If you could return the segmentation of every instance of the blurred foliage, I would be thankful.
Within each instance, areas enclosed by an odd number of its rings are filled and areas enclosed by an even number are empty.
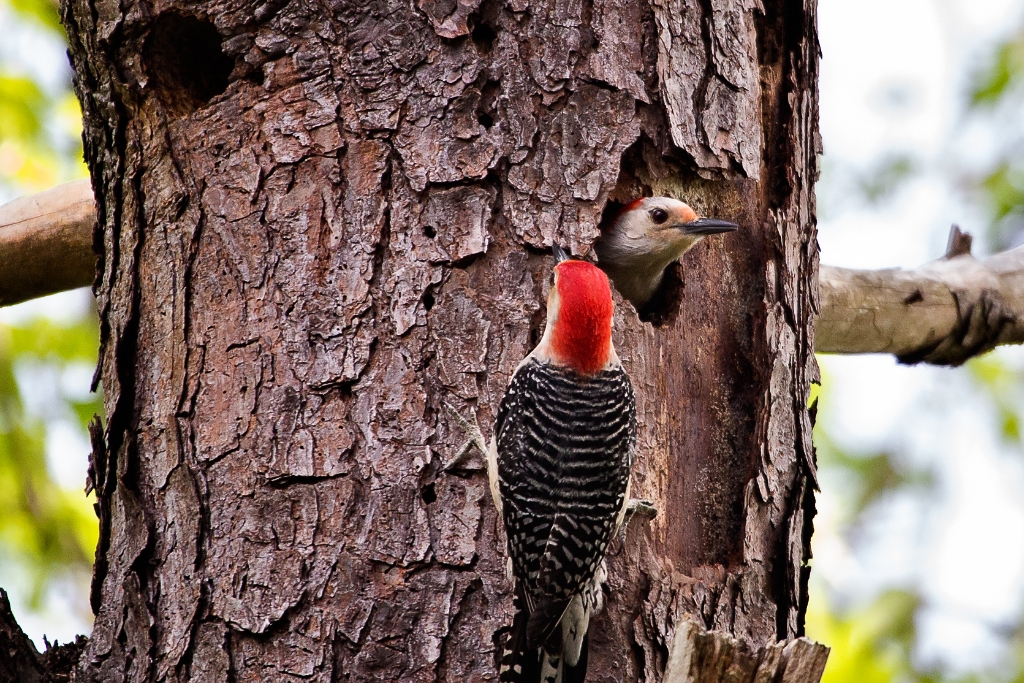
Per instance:
[[[829,645],[831,650],[822,683],[888,683],[892,681],[922,680],[911,664],[911,653],[915,638],[914,615],[920,602],[917,596],[906,591],[891,590],[882,594],[866,607],[841,616],[828,609],[825,601],[817,600],[809,607],[807,615],[807,629],[816,639]]]
[[[993,165],[977,184],[992,215],[990,239],[995,250],[1002,250],[1020,243],[1024,228],[1024,139],[1007,139],[1002,142],[1004,147]],[[995,49],[987,65],[976,77],[976,83],[971,95],[971,108],[976,114],[1001,115],[1018,120],[1024,111],[1024,27],[1018,33]],[[1003,125],[1006,130],[1014,127]]]
[[[997,669],[959,677],[940,669],[930,668],[915,660],[914,651],[918,636],[915,619],[925,605],[914,589],[888,590],[865,603],[842,608],[833,603],[822,577],[811,573],[814,584],[806,621],[808,636],[833,647],[822,683],[1024,683],[1024,624],[1017,624],[1009,641],[1011,660]],[[820,476],[839,503],[836,533],[855,546],[857,531],[872,516],[877,506],[890,497],[916,492],[927,495],[935,490],[931,473],[911,470],[896,453],[849,453],[840,448],[819,422],[813,435],[818,452]],[[989,208],[992,223],[989,235],[992,250],[1001,250],[1024,242],[1024,141],[1009,134],[1001,140],[1002,147],[988,171],[969,181]],[[969,100],[970,113],[989,118],[997,129],[1006,132],[1020,130],[1015,124],[1024,114],[1024,28],[994,49],[986,68],[977,74]],[[971,360],[964,369],[989,400],[989,409],[1004,445],[1021,450],[1024,406],[1024,368],[1011,367],[994,354]],[[916,171],[911,161],[898,155],[883,159],[864,175],[847,177],[840,192],[857,189],[865,202],[874,204],[888,196]],[[823,372],[823,387],[814,392],[827,409],[831,378]]]
[[[1004,250],[1020,243],[1019,235],[1024,231],[1024,167],[1009,161],[1001,161],[979,182],[979,187],[985,197],[992,215],[992,224],[989,235],[995,250]]]
[[[1017,369],[1009,367],[993,353],[970,360],[965,366],[975,382],[984,389],[991,400],[999,423],[1001,436],[1005,443],[1017,446],[1021,446],[1021,411],[1024,407],[1024,373]]]
[[[911,158],[903,154],[894,154],[885,157],[858,177],[858,188],[868,204],[875,205],[892,197],[906,182],[912,178],[917,170],[917,166]]]
[[[887,590],[865,606],[842,610],[831,604],[825,581],[812,572],[811,598],[806,617],[806,631],[809,637],[830,646],[831,650],[822,683],[897,683],[932,680],[931,675],[917,671],[912,663],[912,652],[916,640],[915,615],[921,605],[920,597],[909,590]],[[894,453],[850,453],[841,448],[827,431],[822,420],[817,420],[814,433],[820,479],[823,487],[839,503],[834,530],[854,545],[858,530],[873,513],[874,508],[893,495],[915,489],[923,493],[931,493],[935,482],[929,472],[912,469]],[[835,382],[826,365],[821,364],[822,381],[811,396],[828,410]]]
[[[87,173],[82,157],[81,132],[81,114],[77,100],[70,88],[70,68],[66,74],[62,87],[49,91],[25,72],[24,65],[0,59],[0,183],[20,193],[40,191],[58,183],[85,177]],[[64,40],[64,33],[59,23],[56,4],[47,0],[0,0],[0,34],[8,39],[18,33],[35,32],[40,40]]]
[[[932,487],[933,479],[929,472],[909,469],[893,453],[885,452],[877,453],[853,454],[839,448],[827,432],[819,430],[814,433],[819,465],[831,473],[838,473],[842,480],[845,521],[852,522],[862,517],[869,508],[888,494],[897,490],[904,491],[911,487],[917,487],[923,490]]]
[[[32,414],[25,409],[21,384],[35,376],[59,377],[68,371],[96,364],[98,327],[94,314],[83,319],[66,324],[58,324],[44,318],[38,318],[23,326],[0,325],[0,507],[4,512],[0,517],[0,554],[27,566],[31,580],[29,604],[37,609],[49,581],[70,571],[90,570],[98,535],[97,521],[90,499],[84,495],[84,480],[80,488],[63,489],[52,480],[47,461],[47,433],[56,418],[72,423],[84,434],[91,416],[103,412],[99,395],[58,388],[59,405],[48,406],[46,417]],[[47,373],[39,373],[40,367],[46,367]]]
[[[914,663],[913,652],[916,638],[915,615],[921,606],[921,598],[909,591],[891,590],[883,593],[865,607],[840,614],[820,598],[809,606],[806,621],[808,633],[813,633],[814,639],[829,645],[831,649],[827,665],[821,683],[1024,683],[1024,639],[1020,633],[1011,640],[1012,661],[1003,669],[953,677],[938,669],[921,669]]]
[[[806,619],[807,636],[832,647],[822,683],[1024,683],[1024,624],[1017,624],[1010,645],[1012,660],[999,668],[961,677],[953,675],[936,666],[928,666],[914,659],[918,635],[916,621],[919,613],[927,606],[915,587],[887,590],[865,603],[842,608],[833,603],[825,578],[812,572],[811,597]],[[895,496],[913,494],[928,496],[938,494],[932,472],[913,468],[897,453],[850,453],[841,448],[818,420],[814,434],[821,482],[839,508],[832,521],[836,532],[852,547],[857,546],[859,530],[885,502]],[[964,368],[991,402],[990,411],[1006,444],[1020,448],[1021,413],[1024,409],[1024,368],[1013,368],[992,354],[973,359]],[[816,387],[812,397],[827,409],[834,384],[825,364],[822,368],[822,386]]]
[[[58,3],[50,0],[11,0],[11,7],[20,15],[34,20],[47,29],[65,35],[59,20]]]
[[[889,452],[871,453],[852,453],[840,447],[819,421],[815,426],[814,441],[819,468],[838,490],[842,504],[841,531],[848,532],[862,519],[872,506],[884,499],[888,494],[913,488],[923,493],[929,492],[935,483],[930,472],[911,468],[894,453]],[[820,365],[822,381],[812,392],[812,399],[816,404],[820,399],[827,407],[833,380],[826,365]]]
[[[89,577],[98,535],[98,525],[91,501],[84,493],[85,481],[69,490],[58,485],[50,468],[63,460],[57,432],[70,426],[80,436],[79,445],[87,444],[87,423],[94,414],[102,414],[101,396],[88,393],[88,387],[71,386],[88,376],[97,359],[98,327],[94,313],[62,323],[38,316],[18,325],[0,324],[0,511],[0,569],[28,577],[27,593],[18,596],[33,609],[40,609],[49,585],[70,575]],[[32,58],[22,54],[13,61],[0,52],[0,190],[8,196],[42,190],[59,182],[86,176],[81,150],[81,114],[70,86],[70,69],[56,87],[34,81],[21,59]],[[65,39],[53,0],[0,0],[0,36],[12,46],[18,38],[60,44]],[[43,395],[50,401],[40,409],[30,399]]]
[[[1024,73],[1024,32],[1022,32],[997,47],[987,67],[977,77],[977,81],[972,93],[971,102],[977,106],[994,106],[1001,102],[1009,93],[1020,89]]]
[[[827,156],[821,157],[821,178],[816,188],[819,203],[817,211],[820,221],[827,221],[831,215],[839,213],[852,206],[878,207],[896,198],[903,189],[921,173],[922,165],[920,161],[904,153],[891,153],[863,167],[837,161]]]

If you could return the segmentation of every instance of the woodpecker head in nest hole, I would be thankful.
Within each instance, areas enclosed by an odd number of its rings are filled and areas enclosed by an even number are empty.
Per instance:
[[[650,197],[638,199],[625,206],[594,245],[600,266],[614,282],[618,291],[638,309],[642,308],[658,290],[666,268],[707,235],[735,231],[738,226],[732,222],[700,216],[685,203],[668,197]]]

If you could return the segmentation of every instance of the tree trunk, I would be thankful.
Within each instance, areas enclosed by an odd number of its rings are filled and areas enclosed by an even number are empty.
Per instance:
[[[672,272],[646,322],[618,300],[614,339],[636,389],[640,427],[633,493],[657,502],[658,517],[632,526],[611,552],[608,609],[592,624],[590,681],[686,680],[703,666],[694,625],[725,631],[740,655],[777,663],[806,646],[771,645],[802,635],[815,481],[807,391],[817,375],[812,349],[817,273],[813,186],[817,171],[817,49],[813,0],[653,0],[649,3],[429,0],[336,4],[64,0],[63,15],[85,119],[85,147],[97,200],[102,381],[108,417],[105,434],[96,434],[90,478],[98,493],[101,531],[92,594],[96,622],[78,674],[86,681],[493,681],[497,632],[510,621],[511,591],[504,573],[504,539],[481,470],[444,474],[439,467],[465,437],[441,406],[448,399],[489,425],[510,373],[540,336],[552,240],[587,255],[604,214],[641,192],[678,196],[704,213],[738,221],[742,232],[700,245]],[[820,675],[821,650],[811,667],[791,667],[784,680],[809,681]]]

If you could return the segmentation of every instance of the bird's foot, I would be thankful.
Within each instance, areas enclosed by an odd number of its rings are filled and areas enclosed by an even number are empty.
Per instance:
[[[631,498],[627,504],[626,510],[621,528],[621,533],[624,537],[628,526],[633,517],[637,515],[645,519],[650,520],[657,516],[658,510],[651,500]]]
[[[456,468],[465,463],[475,446],[482,456],[486,457],[487,451],[487,446],[475,415],[470,420],[461,415],[456,408],[444,400],[444,406],[453,418],[457,421],[468,436],[468,439],[454,456],[446,463],[442,465],[442,471],[448,471]]]
[[[627,505],[627,513],[631,516],[637,514],[644,518],[651,519],[657,516],[658,510],[652,500],[631,498]]]

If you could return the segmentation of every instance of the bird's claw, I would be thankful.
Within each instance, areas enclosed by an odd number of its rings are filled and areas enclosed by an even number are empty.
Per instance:
[[[649,500],[632,498],[627,505],[627,514],[631,516],[638,514],[643,518],[652,519],[657,516],[658,512],[657,508],[653,502]]]
[[[453,418],[458,422],[469,438],[449,461],[441,466],[442,471],[448,471],[455,468],[464,463],[471,453],[474,447],[478,449],[482,455],[486,457],[487,449],[486,443],[474,414],[471,421],[466,419],[458,410],[447,401],[443,401],[444,406]]]
[[[645,499],[641,499],[631,498],[627,504],[626,510],[620,532],[624,539],[629,524],[635,515],[649,520],[657,516],[658,511],[653,502]]]

